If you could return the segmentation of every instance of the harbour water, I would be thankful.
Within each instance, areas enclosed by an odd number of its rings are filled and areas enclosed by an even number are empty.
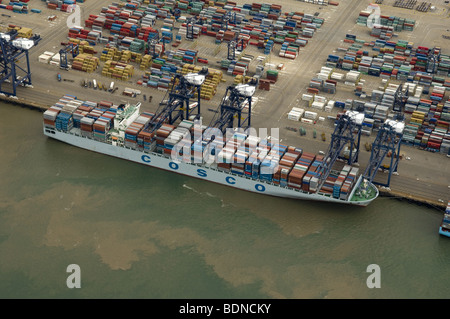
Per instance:
[[[450,298],[450,280],[447,271],[450,260],[450,239],[437,234],[443,211],[382,196],[365,208],[284,199],[249,193],[83,150],[49,139],[42,134],[42,113],[2,103],[0,109],[0,253],[0,298],[304,298]],[[66,284],[67,266],[75,263],[81,268],[81,288],[69,289]],[[380,288],[368,288],[366,281],[371,274],[366,270],[371,263],[380,266]]]

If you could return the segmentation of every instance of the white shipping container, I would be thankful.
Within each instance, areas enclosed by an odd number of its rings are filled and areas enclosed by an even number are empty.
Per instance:
[[[48,64],[51,58],[51,56],[45,55],[40,55],[38,59],[38,60],[40,63],[44,63]]]
[[[31,49],[34,45],[34,41],[26,39],[17,39],[12,41],[13,46],[14,46],[17,48],[19,48],[27,50]]]
[[[60,62],[60,54],[58,53],[54,55],[51,59],[53,61]]]
[[[301,114],[302,116],[304,112],[304,109],[296,107],[294,107],[293,106],[292,111],[295,111]]]
[[[344,76],[344,74],[340,73],[333,72],[331,75],[331,79],[336,80],[342,80]]]
[[[315,102],[317,101],[313,102],[311,106],[312,106],[312,108],[316,109],[323,110],[323,109],[325,105],[325,103],[321,102]]]
[[[314,100],[316,102],[326,103],[327,101],[326,97],[321,96],[317,95],[315,95]]]
[[[311,119],[313,120],[317,118],[317,113],[315,112],[305,111],[304,116],[307,119]]]
[[[55,121],[58,114],[58,112],[50,110],[46,110],[43,115],[45,119],[51,120]]]
[[[299,121],[301,117],[300,113],[294,111],[290,111],[288,114],[288,119],[290,120]]]
[[[328,67],[323,66],[321,69],[321,73],[322,72],[326,73],[324,72],[330,73],[334,70],[333,69]]]
[[[329,74],[319,73],[317,76],[318,78],[322,80],[326,80],[329,79]]]
[[[301,121],[303,123],[309,124],[313,124],[313,120],[308,119],[304,118],[302,118]]]

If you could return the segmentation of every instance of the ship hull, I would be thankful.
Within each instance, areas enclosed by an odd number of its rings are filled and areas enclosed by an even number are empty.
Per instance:
[[[261,194],[287,198],[309,200],[353,205],[358,206],[366,206],[372,202],[377,196],[368,200],[362,201],[353,201],[338,199],[329,196],[313,193],[309,193],[291,188],[277,185],[265,181],[257,180],[244,176],[221,171],[211,167],[207,167],[203,165],[175,161],[158,153],[152,152],[148,153],[124,147],[98,141],[71,133],[67,133],[52,129],[44,128],[44,134],[49,137],[80,148],[123,159],[172,172],[216,183],[227,186]]]
[[[439,234],[447,237],[450,237],[450,231],[448,230],[444,230],[442,226],[440,227],[439,228]]]

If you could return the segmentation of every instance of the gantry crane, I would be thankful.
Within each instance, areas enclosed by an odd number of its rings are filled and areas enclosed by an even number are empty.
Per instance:
[[[60,68],[68,70],[68,61],[67,56],[68,54],[72,54],[72,58],[75,58],[79,53],[79,46],[78,44],[69,42],[70,43],[66,44],[64,48],[59,51],[60,57]]]
[[[33,35],[30,39],[22,38],[18,38],[18,30],[12,30],[6,33],[0,33],[0,92],[9,96],[16,96],[18,86],[32,85],[31,78],[31,74],[28,50],[38,44],[41,39],[39,35]],[[10,83],[12,87],[12,92],[6,91],[4,88],[4,83]],[[24,67],[17,65],[23,57],[26,61],[26,66]]]
[[[394,102],[392,111],[395,113],[392,120],[387,119],[380,128],[373,143],[369,163],[363,175],[366,179],[374,184],[389,187],[392,174],[397,171],[400,154],[400,150],[404,126],[404,109],[408,96],[408,86],[404,92],[403,88],[403,84],[400,84],[395,93],[394,98]],[[380,167],[388,171],[388,177],[386,183],[374,181],[377,172],[379,171]],[[383,164],[384,159],[390,156],[390,163],[387,165]]]
[[[394,96],[393,112],[395,112],[395,120],[400,120],[400,121],[404,120],[404,107],[406,103],[409,93],[409,87],[407,86],[405,91],[403,91],[403,84],[400,84],[397,89]]]
[[[234,11],[227,11],[227,13],[226,14],[222,16],[221,27],[222,30],[228,30],[228,26],[229,24],[234,25],[236,25],[236,12]]]
[[[334,132],[332,134],[331,141],[328,149],[324,156],[324,158],[317,170],[318,184],[317,189],[319,192],[328,177],[334,164],[338,158],[342,159],[346,158],[341,154],[345,147],[349,145],[349,154],[347,162],[350,165],[358,161],[360,143],[362,123],[364,119],[364,113],[350,110],[341,115],[337,121]]]
[[[186,21],[186,39],[189,40],[194,40],[194,25],[197,21],[196,17],[188,17]]]
[[[208,68],[203,68],[199,73],[190,73],[184,76],[177,74],[173,81],[171,89],[167,93],[169,96],[167,100],[163,99],[158,109],[152,119],[150,125],[150,132],[153,132],[160,128],[163,123],[167,122],[172,124],[179,119],[189,119],[195,111],[197,118],[200,114],[200,100],[201,86],[204,82],[208,73]],[[196,105],[191,105],[190,102],[196,93],[197,95],[197,101]]]
[[[147,40],[148,54],[152,56],[153,59],[158,57],[160,55],[164,55],[165,49],[166,40],[168,44],[170,42],[164,38],[166,37],[161,37],[158,31],[157,32],[153,32],[149,33]],[[157,52],[156,45],[160,42],[162,43],[162,49],[159,55],[158,53]]]
[[[240,52],[242,52],[244,48],[244,41],[242,38],[240,39],[237,37],[234,38],[234,39],[228,42],[227,47],[228,51],[227,52],[227,59],[232,61],[236,59],[236,50]]]
[[[252,97],[256,90],[257,80],[252,78],[247,84],[243,84],[233,85],[228,87],[216,113],[211,122],[210,127],[218,128],[220,131],[225,132],[227,128],[231,128],[235,127],[234,122],[237,117],[237,125],[236,127],[245,129],[250,127],[251,125]]]
[[[379,130],[375,140],[372,145],[372,149],[369,163],[363,175],[363,177],[374,184],[389,187],[392,173],[397,171],[399,159],[401,142],[403,134],[404,122],[396,120],[387,120]],[[383,168],[388,170],[388,178],[386,183],[374,181],[376,174],[380,168],[386,156],[390,156],[390,162],[388,166],[383,165]]]
[[[431,49],[430,48],[428,53],[427,68],[427,72],[433,74],[437,72],[438,62],[439,64],[440,58],[440,54],[441,50],[440,47],[435,47]]]

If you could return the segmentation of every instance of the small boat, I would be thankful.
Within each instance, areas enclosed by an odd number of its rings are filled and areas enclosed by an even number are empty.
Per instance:
[[[439,234],[449,237],[450,237],[450,201],[449,201],[441,224],[439,228]]]

